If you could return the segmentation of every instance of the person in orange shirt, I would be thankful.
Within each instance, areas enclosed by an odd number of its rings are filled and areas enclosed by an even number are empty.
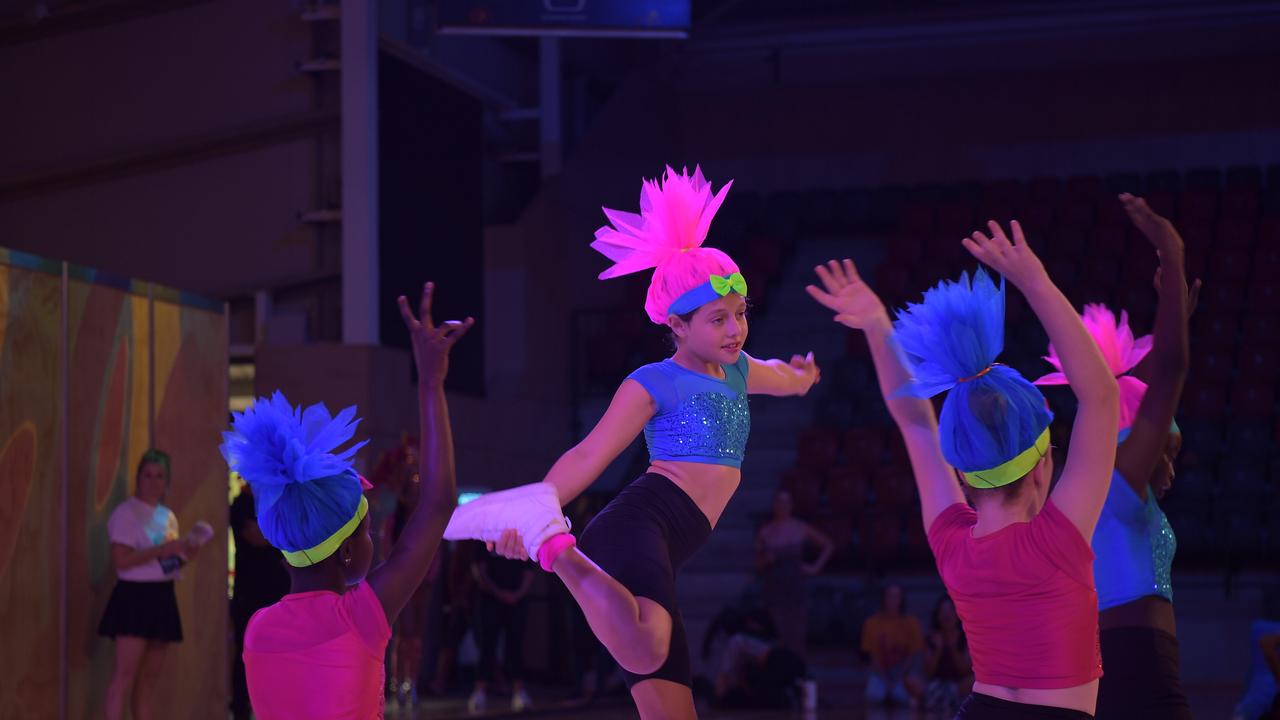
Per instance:
[[[923,646],[921,626],[916,617],[904,613],[904,596],[902,588],[896,584],[889,584],[883,589],[881,610],[864,621],[861,644],[861,649],[870,659],[865,696],[867,704],[910,704],[911,698],[907,685],[908,673]]]

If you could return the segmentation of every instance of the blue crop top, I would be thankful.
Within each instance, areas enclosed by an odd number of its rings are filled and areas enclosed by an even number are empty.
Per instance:
[[[651,460],[664,460],[723,465],[740,468],[750,427],[747,390],[748,358],[744,352],[734,364],[723,366],[725,378],[721,379],[690,370],[669,359],[638,368],[627,377],[640,383],[652,397],[658,409],[643,429]]]
[[[1154,595],[1172,601],[1171,566],[1176,549],[1176,539],[1168,520],[1149,490],[1145,504],[1121,474],[1113,469],[1110,488],[1093,536],[1092,544],[1095,551],[1094,573],[1100,611],[1121,605],[1142,597]]]

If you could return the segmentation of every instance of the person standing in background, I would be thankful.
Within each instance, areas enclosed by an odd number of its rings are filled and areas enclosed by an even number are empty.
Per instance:
[[[883,589],[881,610],[864,621],[861,648],[870,658],[865,697],[868,704],[877,704],[886,702],[907,705],[911,699],[906,682],[912,662],[923,647],[922,632],[918,619],[904,612],[905,603],[903,589],[898,584],[889,584]]]
[[[762,601],[771,616],[782,646],[801,656],[805,656],[808,625],[810,578],[820,573],[833,552],[833,544],[824,534],[792,514],[793,503],[789,492],[781,489],[774,496],[772,518],[759,529],[755,540],[756,564],[761,584]],[[805,549],[814,545],[820,551],[812,563],[804,563]]]
[[[503,670],[512,690],[511,709],[518,712],[528,709],[532,703],[523,682],[523,645],[528,607],[527,597],[534,579],[534,573],[528,563],[508,559],[489,553],[479,558],[471,568],[479,592],[478,615],[475,627],[480,653],[476,686],[468,705],[470,712],[483,712],[487,706],[489,689],[496,676],[498,638],[503,640]]]
[[[252,716],[243,660],[244,636],[249,620],[258,609],[272,605],[283,597],[289,590],[289,577],[280,553],[267,542],[258,526],[253,492],[248,483],[243,483],[240,492],[230,506],[230,526],[235,545],[235,580],[231,611],[236,644],[232,664],[232,697],[231,710],[235,720],[247,720]]]
[[[151,448],[143,454],[136,471],[135,493],[115,507],[108,521],[112,558],[118,578],[98,627],[98,634],[115,640],[115,666],[106,692],[104,714],[107,720],[118,720],[124,716],[126,699],[131,697],[132,717],[136,720],[150,720],[158,716],[155,711],[155,692],[169,645],[183,641],[183,633],[174,586],[181,565],[190,560],[212,533],[207,524],[198,523],[191,536],[180,540],[177,516],[162,502],[171,480],[169,454]]]

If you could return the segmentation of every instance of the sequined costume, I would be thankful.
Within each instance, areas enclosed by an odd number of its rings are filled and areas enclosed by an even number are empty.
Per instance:
[[[669,359],[641,367],[627,377],[642,384],[654,399],[657,408],[655,414],[646,425],[644,432],[651,459],[716,464],[740,468],[750,427],[746,380],[748,363],[747,356],[743,353],[735,364],[724,366],[725,379],[716,378],[688,369]]]
[[[1152,492],[1148,492],[1146,502],[1140,499],[1126,480],[1118,471],[1113,471],[1110,489],[1093,537],[1093,546],[1097,549],[1094,570],[1100,611],[1153,595],[1172,602],[1171,566],[1176,549],[1176,538],[1164,513],[1160,508]]]

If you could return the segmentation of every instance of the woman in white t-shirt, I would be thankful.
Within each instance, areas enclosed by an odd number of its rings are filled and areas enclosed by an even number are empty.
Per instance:
[[[137,720],[150,720],[154,715],[154,693],[167,646],[183,639],[174,586],[181,565],[194,555],[200,544],[194,538],[180,539],[176,515],[161,503],[169,484],[170,459],[166,453],[153,449],[144,453],[138,465],[135,494],[122,502],[112,512],[108,524],[112,555],[118,579],[98,628],[99,635],[115,639],[115,668],[106,694],[105,717],[109,720],[123,718],[126,701],[131,691],[133,716]]]

